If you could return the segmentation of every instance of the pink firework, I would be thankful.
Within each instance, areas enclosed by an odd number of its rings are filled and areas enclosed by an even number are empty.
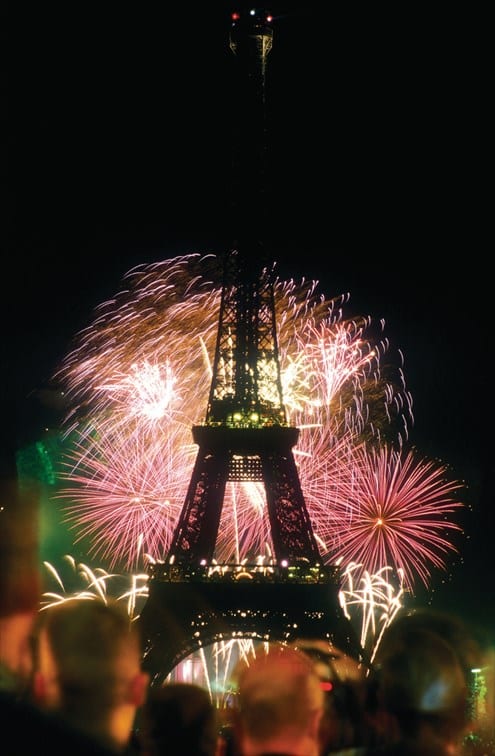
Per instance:
[[[89,553],[114,566],[136,567],[145,553],[155,560],[165,557],[185,497],[197,449],[192,443],[191,426],[204,421],[217,327],[220,288],[212,282],[218,278],[218,262],[214,256],[190,255],[134,269],[125,277],[123,289],[112,300],[99,306],[92,324],[77,337],[57,376],[66,390],[71,405],[65,424],[67,451],[62,491],[67,521],[80,538],[88,542]],[[350,516],[353,523],[359,512],[353,498],[344,506],[344,488],[351,480],[360,479],[366,470],[357,451],[365,440],[379,446],[390,436],[401,448],[407,435],[412,403],[405,386],[401,364],[385,366],[390,346],[370,318],[343,318],[348,295],[329,300],[318,294],[317,282],[276,281],[277,319],[284,398],[291,424],[300,427],[300,439],[294,450],[310,515],[323,553],[328,561],[341,555],[336,546]],[[270,560],[272,548],[263,489],[258,483],[228,484],[216,550],[217,561]],[[442,560],[434,553],[433,566],[440,566]],[[371,571],[371,548],[365,567]]]
[[[146,555],[161,554],[167,546],[181,510],[184,496],[185,470],[192,468],[196,449],[188,440],[190,432],[184,428],[182,434],[175,427],[173,439],[164,432],[158,439],[150,439],[147,432],[135,430],[128,434],[106,432],[101,439],[87,435],[70,447],[66,460],[66,472],[62,475],[69,483],[60,493],[60,497],[69,503],[66,509],[66,519],[76,532],[75,542],[86,542],[90,555],[100,558],[112,569],[123,563],[130,567],[138,566]]]
[[[153,380],[154,403],[162,401],[157,392],[157,376],[151,376],[147,365],[162,371],[166,365],[176,390],[186,396],[194,396],[199,384],[208,386],[212,374],[205,375],[205,356],[214,350],[220,292],[205,275],[214,267],[212,256],[189,255],[147,266],[139,266],[125,275],[123,288],[112,300],[102,303],[97,309],[92,323],[75,337],[75,346],[66,357],[54,379],[65,386],[71,407],[65,425],[69,431],[91,416],[100,422],[103,415],[107,416],[111,425],[117,415],[120,419],[131,411],[136,415],[139,403],[135,390],[141,382],[141,393],[149,391],[149,377]],[[145,424],[151,417],[143,405],[140,419]],[[162,389],[170,391],[170,381],[162,380]],[[193,413],[198,410],[198,402],[193,401],[190,406]],[[160,418],[155,411],[151,418],[152,425]],[[199,416],[191,419],[199,421]]]
[[[463,506],[457,495],[462,486],[461,482],[447,478],[447,468],[417,457],[413,451],[395,451],[386,445],[370,450],[363,443],[349,450],[349,475],[332,475],[325,486],[329,512],[333,513],[326,526],[321,516],[318,521],[320,536],[332,555],[332,561],[337,560],[345,565],[356,563],[369,573],[377,573],[387,564],[397,573],[403,574],[404,586],[412,591],[418,578],[428,587],[431,568],[445,569],[447,556],[457,550],[451,539],[454,534],[462,532],[462,528],[451,519],[454,512]],[[336,518],[343,527],[335,528]]]

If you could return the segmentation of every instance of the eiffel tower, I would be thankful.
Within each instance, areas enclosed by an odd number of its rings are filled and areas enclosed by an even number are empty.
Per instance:
[[[239,638],[287,642],[301,638],[326,638],[358,659],[363,653],[339,602],[340,573],[336,566],[325,565],[319,552],[292,451],[298,440],[299,429],[288,424],[283,400],[275,313],[274,266],[267,263],[261,236],[264,228],[264,92],[266,59],[272,44],[272,29],[268,15],[262,10],[249,15],[234,14],[229,44],[237,59],[242,130],[248,137],[237,156],[234,218],[240,232],[232,249],[225,256],[219,320],[211,384],[204,423],[191,428],[198,451],[185,501],[165,561],[150,565],[148,598],[140,616],[144,645],[144,667],[151,674],[152,684],[162,683],[176,665],[194,651],[218,641]],[[258,564],[219,564],[213,561],[227,483],[246,482],[263,483],[273,548],[272,563],[262,567]]]

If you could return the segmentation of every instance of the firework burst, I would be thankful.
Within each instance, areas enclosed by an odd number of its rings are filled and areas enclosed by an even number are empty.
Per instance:
[[[213,255],[189,255],[130,270],[118,295],[98,308],[90,326],[80,333],[56,376],[67,394],[70,409],[63,425],[67,451],[61,492],[67,522],[80,539],[88,539],[90,552],[111,566],[137,567],[144,555],[156,560],[165,557],[183,504],[197,451],[191,436],[191,426],[203,422],[211,378],[210,358],[214,353],[220,299],[219,262]],[[412,419],[412,400],[405,386],[401,360],[390,359],[389,343],[383,336],[383,325],[368,318],[344,318],[348,294],[329,300],[319,294],[316,281],[275,281],[276,309],[284,400],[290,423],[300,428],[299,440],[294,452],[315,533],[326,560],[360,563],[371,574],[387,564],[404,571],[407,583],[412,586],[417,575],[426,583],[430,566],[441,567],[451,546],[444,534],[457,529],[445,516],[460,504],[450,499],[458,485],[440,482],[444,471],[426,463],[415,465],[411,457],[401,454]],[[257,483],[227,484],[215,557],[220,561],[271,560],[272,548],[263,487]],[[381,489],[369,498],[378,475]],[[378,511],[385,522],[387,527],[378,527]]]
[[[370,449],[363,444],[352,448],[348,475],[335,476],[328,481],[327,494],[330,509],[334,515],[326,529],[321,517],[322,531],[328,534],[326,542],[334,556],[344,564],[361,563],[369,573],[378,573],[382,565],[391,565],[395,571],[403,574],[404,585],[412,591],[418,577],[428,588],[431,566],[444,569],[446,556],[456,550],[451,538],[455,533],[463,532],[461,528],[450,516],[464,504],[456,497],[462,483],[448,478],[446,467],[418,457],[413,451],[395,451],[386,445]],[[334,527],[334,517],[346,525],[341,530]]]

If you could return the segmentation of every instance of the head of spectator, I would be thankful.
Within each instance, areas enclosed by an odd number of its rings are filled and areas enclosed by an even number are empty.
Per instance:
[[[294,756],[318,756],[321,751],[321,737],[320,726],[324,711],[324,694],[319,676],[311,659],[300,650],[272,642],[267,648],[259,647],[255,658],[240,662],[235,672],[234,678],[237,689],[237,699],[233,714],[236,744],[242,756],[259,756],[270,753],[287,754]]]
[[[69,753],[73,756],[110,756],[111,752],[75,730],[56,716],[40,710],[30,699],[33,664],[33,633],[39,613],[41,594],[41,576],[39,568],[38,537],[39,490],[36,481],[19,483],[15,478],[0,480],[0,730],[2,734],[1,752],[3,756],[33,753],[42,754]]]
[[[382,643],[384,648],[390,650],[394,644],[402,645],[404,634],[413,629],[423,628],[436,633],[449,643],[456,655],[462,668],[469,693],[469,731],[464,741],[464,750],[472,754],[485,753],[493,749],[495,741],[495,667],[493,661],[495,654],[490,630],[482,626],[474,624],[452,612],[437,609],[427,606],[420,606],[410,609],[404,609],[386,630]],[[379,645],[377,655],[378,660],[383,651]],[[482,680],[482,690],[477,684]]]
[[[414,629],[426,629],[436,633],[448,642],[458,658],[465,675],[467,684],[469,684],[472,669],[480,666],[482,659],[482,649],[473,628],[459,616],[454,613],[423,606],[418,606],[413,609],[404,609],[385,630],[384,638],[377,652],[379,657],[383,649],[391,649],[394,644],[402,645],[404,633],[407,633]]]
[[[375,660],[375,670],[373,674],[375,688],[377,723],[386,743],[396,749],[391,752],[443,756],[461,753],[462,743],[468,728],[468,691],[463,668],[451,644],[437,633],[424,627],[408,627],[403,623],[400,635],[396,630],[390,638],[384,636]]]
[[[138,629],[131,621],[124,606],[116,600],[108,600],[77,598],[52,605],[41,612],[37,638],[37,658],[33,686],[34,697],[39,705],[55,712],[75,729],[89,735],[98,742],[121,753],[130,745],[136,716],[146,697],[149,679],[141,667],[141,645]]]
[[[213,756],[217,755],[219,723],[217,719],[217,711],[207,690],[193,683],[181,682],[169,682],[160,687],[150,689],[142,711],[140,734],[143,756]]]
[[[39,568],[38,541],[38,490],[34,483],[26,484],[22,486],[15,480],[1,480],[0,487],[0,689],[10,691],[20,696],[24,695],[28,691],[32,669],[31,636],[35,619],[38,613],[41,594],[41,582]]]
[[[306,654],[313,661],[325,694],[325,711],[321,726],[321,736],[325,753],[339,749],[356,747],[368,744],[370,740],[368,719],[366,712],[367,690],[367,665],[340,649],[328,639],[310,638],[303,638],[295,640],[292,645]]]
[[[322,638],[299,638],[292,642],[290,645],[303,651],[312,658],[322,679],[334,679],[343,682],[356,682],[360,683],[366,676],[367,667],[362,661],[350,655],[334,644],[331,640]]]

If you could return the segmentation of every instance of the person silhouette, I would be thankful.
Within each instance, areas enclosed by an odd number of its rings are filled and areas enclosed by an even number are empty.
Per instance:
[[[135,718],[146,697],[150,678],[141,668],[141,642],[136,624],[132,622],[124,606],[115,599],[85,598],[74,598],[49,606],[41,612],[37,636],[37,655],[33,686],[34,696],[39,705],[55,712],[75,729],[84,732],[109,748],[121,752],[130,747]]]
[[[42,582],[39,567],[38,541],[39,525],[39,489],[36,481],[20,481],[11,477],[0,479],[0,730],[2,734],[1,751],[3,756],[18,756],[22,754],[52,755],[60,752],[78,756],[111,756],[112,752],[79,731],[75,730],[55,714],[42,711],[31,699],[31,686],[33,674],[33,635],[40,607]]]
[[[382,735],[383,744],[370,752],[380,754],[415,754],[423,756],[451,756],[462,753],[462,744],[469,725],[468,690],[463,667],[452,645],[435,631],[428,628],[403,622],[399,628],[390,633],[390,637],[384,635],[376,656],[372,677],[375,699],[375,720],[378,730]]]
[[[319,756],[322,744],[320,727],[324,711],[324,694],[319,676],[311,659],[300,650],[277,643],[270,643],[267,649],[259,648],[254,659],[240,662],[235,670],[234,679],[237,689],[236,703],[233,710],[234,737],[238,749],[242,756],[261,756],[268,753],[287,754],[294,756]]]

